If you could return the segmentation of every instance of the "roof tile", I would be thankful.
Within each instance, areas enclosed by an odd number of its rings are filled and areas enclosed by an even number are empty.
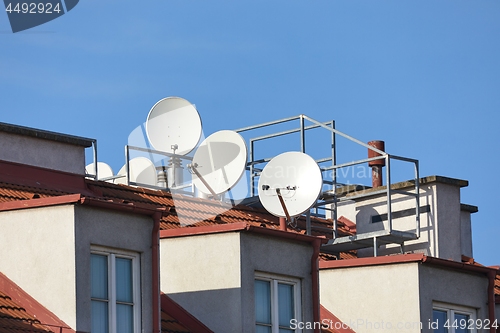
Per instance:
[[[11,297],[1,291],[0,292],[0,333],[20,333],[24,332],[29,333],[53,333],[53,331],[46,326],[42,325],[39,320],[29,313],[22,307],[13,301]]]

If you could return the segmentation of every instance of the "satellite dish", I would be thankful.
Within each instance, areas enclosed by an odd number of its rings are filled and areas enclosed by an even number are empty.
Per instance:
[[[135,183],[156,186],[156,169],[153,163],[148,159],[144,157],[137,157],[130,160],[129,163],[130,176],[129,177],[130,181]],[[127,184],[126,169],[126,165],[124,165],[118,173],[118,176],[123,176],[115,179],[115,184]]]
[[[96,174],[95,165],[96,164],[92,163],[88,164],[85,168],[86,174],[87,174],[96,175],[97,177],[96,179],[101,180],[107,178],[113,177],[114,174],[112,168],[107,164],[103,162],[97,162],[97,169],[98,173],[97,176]]]
[[[321,192],[323,183],[321,170],[312,157],[300,152],[286,152],[275,157],[267,163],[260,175],[258,186],[258,193],[260,201],[266,210],[275,216],[288,218],[302,214],[314,205]]]
[[[245,170],[247,159],[247,148],[244,140],[238,133],[228,130],[223,130],[214,133],[205,139],[197,149],[193,157],[192,163],[188,166],[193,173],[193,182],[197,189],[206,194],[211,194],[215,196],[228,190],[232,187],[239,181]]]
[[[176,97],[168,97],[159,101],[153,106],[148,115],[146,123],[146,133],[149,141],[154,149],[179,155],[185,155],[192,151],[196,146],[200,139],[202,131],[201,119],[199,114],[194,105],[182,98]]]

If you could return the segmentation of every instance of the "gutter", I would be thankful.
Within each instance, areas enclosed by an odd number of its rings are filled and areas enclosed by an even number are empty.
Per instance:
[[[162,211],[156,211],[153,215],[154,226],[152,232],[152,289],[153,311],[153,333],[160,333],[161,321],[160,309],[161,309],[160,282],[160,277],[159,244],[159,238],[160,222],[162,215]]]
[[[488,273],[489,282],[488,285],[488,310],[490,322],[493,323],[496,321],[495,316],[495,296],[494,291],[496,275],[496,271],[490,270]],[[496,333],[497,329],[491,325],[490,329],[490,333]]]
[[[322,241],[321,239],[315,239],[312,244],[313,246],[313,253],[311,259],[311,272],[312,284],[313,306],[313,322],[320,322],[321,318],[320,317],[320,303],[319,280],[319,259],[320,249]],[[320,333],[320,329],[315,326],[314,333]]]

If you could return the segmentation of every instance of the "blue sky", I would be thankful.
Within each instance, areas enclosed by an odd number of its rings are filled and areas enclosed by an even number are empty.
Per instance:
[[[205,135],[224,129],[234,129],[303,113],[321,121],[336,120],[337,128],[363,141],[383,139],[389,153],[420,159],[421,175],[440,175],[469,180],[469,187],[462,189],[462,202],[479,206],[479,212],[473,215],[474,257],[486,265],[500,264],[497,241],[500,229],[496,212],[497,203],[496,186],[499,166],[500,54],[500,0],[422,0],[284,0],[249,0],[205,1],[155,0],[144,2],[82,0],[72,11],[49,23],[13,35],[6,14],[0,14],[0,121],[98,139],[100,158],[117,170],[124,164],[123,148],[131,131],[145,121],[148,111],[160,98],[179,95],[196,104],[202,118]]]

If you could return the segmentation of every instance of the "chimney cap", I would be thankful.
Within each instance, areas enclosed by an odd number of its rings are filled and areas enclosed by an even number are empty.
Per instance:
[[[27,127],[5,123],[0,122],[0,132],[3,132],[27,136],[54,141],[65,143],[73,145],[80,146],[87,148],[92,146],[92,145],[95,140],[93,139],[70,135],[54,132],[48,131]]]

